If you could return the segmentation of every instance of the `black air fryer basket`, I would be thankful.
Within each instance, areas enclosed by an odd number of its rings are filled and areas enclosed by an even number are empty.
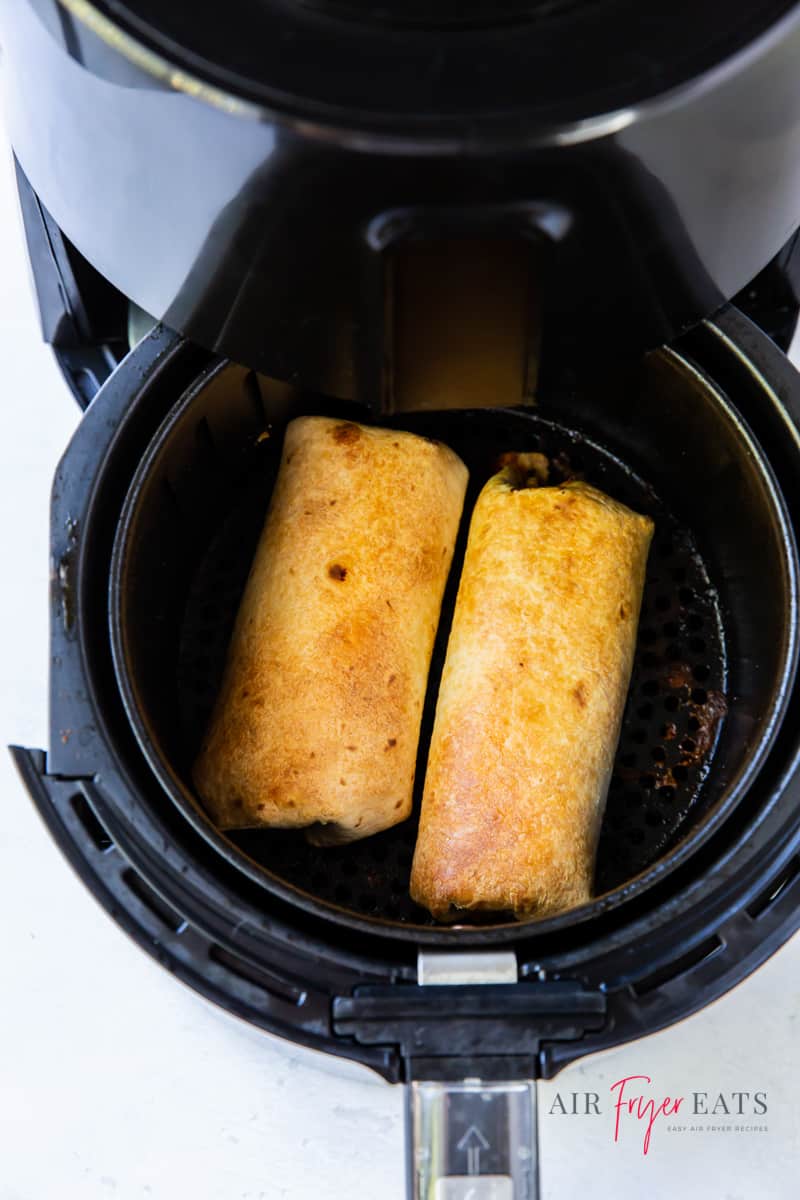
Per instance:
[[[648,8],[622,1],[442,6],[435,20],[419,5],[229,0],[225,33],[197,5],[27,0],[4,9],[11,121],[26,234],[46,335],[85,414],[57,472],[52,505],[51,718],[49,750],[13,750],[26,783],[56,841],[110,915],[169,970],[227,1010],[274,1034],[361,1062],[408,1089],[411,1195],[428,1199],[440,1179],[459,1178],[476,1107],[489,1134],[479,1170],[509,1179],[515,1200],[536,1195],[535,1082],[582,1055],[652,1032],[704,1006],[751,972],[800,925],[800,684],[796,682],[800,507],[800,379],[783,354],[797,319],[800,266],[793,164],[800,160],[800,103],[794,66],[800,41],[800,6],[766,0],[735,13],[715,0]],[[470,503],[503,451],[542,450],[558,477],[583,477],[656,520],[635,663],[600,843],[594,901],[553,919],[519,922],[492,915],[453,928],[436,925],[407,895],[415,821],[349,846],[319,850],[288,831],[217,832],[194,793],[189,772],[218,684],[230,631],[273,484],[286,422],[300,413],[327,414],[415,431],[450,444],[471,468]],[[394,411],[392,318],[398,266],[410,247],[444,242],[467,251],[488,241],[518,248],[541,306],[542,347],[536,402],[505,409]],[[462,529],[433,661],[417,774],[419,791],[466,529]]]
[[[653,352],[635,369],[600,382],[598,395],[563,393],[535,410],[414,415],[401,424],[449,440],[478,475],[507,444],[541,447],[563,464],[653,514],[657,523],[634,673],[598,860],[598,899],[583,909],[544,921],[438,928],[407,897],[413,823],[345,848],[321,852],[291,833],[217,834],[188,784],[188,769],[217,682],[226,640],[268,497],[284,415],[271,411],[270,383],[156,328],[120,365],[89,408],[59,469],[54,494],[53,682],[50,753],[16,751],[19,764],[54,835],[107,909],[161,962],[216,1002],[275,1033],[363,1061],[394,1081],[526,1080],[551,1074],[577,1056],[654,1030],[704,1005],[749,972],[795,928],[800,814],[795,766],[796,551],[792,531],[797,511],[799,388],[781,353],[746,319],[730,309],[670,350]],[[301,404],[309,410],[342,412],[342,404],[309,394]],[[499,982],[470,983],[484,971]],[[662,420],[665,389],[674,405]]]

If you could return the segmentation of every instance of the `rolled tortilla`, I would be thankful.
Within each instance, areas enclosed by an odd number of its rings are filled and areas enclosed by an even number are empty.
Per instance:
[[[405,819],[410,813],[420,722],[431,654],[463,504],[468,470],[446,446],[414,435],[318,417],[302,417],[289,423],[274,493],[236,621],[221,689],[193,774],[196,787],[216,825],[224,829],[261,826],[310,827],[308,837],[319,844],[349,841],[375,833]]]
[[[510,467],[493,477],[481,492],[474,511],[436,711],[411,880],[411,896],[440,920],[458,919],[460,910],[509,910],[519,917],[549,915],[590,899],[598,837],[631,671],[652,523],[581,481],[558,487],[530,487],[533,476]]]

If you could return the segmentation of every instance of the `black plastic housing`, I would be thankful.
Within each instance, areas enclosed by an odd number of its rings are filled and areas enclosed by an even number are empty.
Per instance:
[[[77,870],[111,914],[170,970],[232,1012],[286,1038],[358,1059],[390,1079],[459,1075],[471,1061],[476,1070],[549,1076],[575,1057],[656,1030],[703,1006],[749,973],[800,925],[800,783],[798,779],[798,695],[793,695],[785,720],[747,798],[710,840],[657,888],[573,934],[537,937],[535,927],[521,925],[512,937],[521,975],[510,1006],[506,988],[467,987],[458,992],[463,1010],[455,1022],[450,991],[416,985],[416,951],[429,940],[424,930],[408,942],[365,933],[264,892],[220,854],[170,805],[136,744],[122,705],[107,639],[98,634],[97,608],[107,587],[111,547],[129,481],[156,426],[181,391],[210,363],[206,354],[159,328],[123,361],[87,412],[57,473],[53,497],[52,724],[50,753],[16,751],[18,763],[44,819]],[[697,330],[685,348],[735,400],[769,455],[794,523],[800,521],[800,387],[796,373],[766,337],[731,309]],[[469,937],[475,948],[497,946],[499,932],[489,929]]]
[[[15,148],[37,191],[19,181],[45,332],[80,403],[93,401],[56,474],[52,507],[51,728],[49,751],[15,749],[22,776],[57,844],[111,916],[166,968],[228,1011],[283,1037],[364,1062],[388,1079],[549,1076],[575,1057],[654,1031],[704,1006],[752,971],[800,925],[800,695],[796,686],[746,798],[667,878],[567,933],[524,927],[466,933],[471,949],[514,948],[521,977],[516,986],[419,987],[416,951],[441,943],[439,930],[401,938],[347,923],[262,887],[188,822],[155,776],[125,712],[104,612],[114,542],[131,482],[156,430],[180,394],[226,355],[269,374],[381,407],[387,392],[387,329],[392,255],[412,238],[507,237],[542,252],[548,379],[590,372],[608,354],[630,358],[693,327],[677,345],[729,395],[767,454],[795,531],[800,528],[800,378],[774,344],[732,307],[696,324],[734,294],[786,346],[797,315],[797,163],[800,159],[800,6],[766,1],[735,12],[715,2],[643,9],[622,3],[498,6],[490,23],[484,7],[443,6],[435,29],[406,6],[401,30],[352,3],[282,4],[240,0],[230,39],[192,6],[102,2],[68,7],[57,0],[3,0],[2,19],[8,111]],[[277,69],[291,68],[298,94],[252,72],[247,20],[275,21],[277,13],[303,33]],[[585,31],[635,9],[637,19],[608,28],[617,90],[590,86],[582,59],[609,64]],[[126,297],[186,334],[186,340],[161,326],[125,355]],[[514,66],[475,88],[476,51]],[[356,53],[358,72],[319,47],[323,36]],[[535,41],[557,69],[536,73],[526,52]],[[370,45],[394,57],[399,75],[379,72]],[[583,91],[555,52],[572,52]],[[339,67],[354,91],[343,103]]]
[[[536,256],[535,287],[542,297],[545,344],[551,364],[585,370],[608,352],[634,354],[672,339],[737,293],[775,256],[800,223],[795,164],[800,160],[800,103],[796,67],[800,45],[800,6],[774,0],[732,7],[715,0],[646,7],[624,0],[550,6],[518,6],[501,21],[475,9],[466,24],[444,9],[422,21],[392,5],[379,20],[373,6],[238,2],[224,20],[203,6],[6,0],[2,8],[7,113],[15,150],[31,183],[64,234],[100,274],[145,310],[199,344],[267,374],[370,404],[384,404],[392,389],[392,260],[414,239],[509,240]]]
[[[405,413],[393,419],[403,429],[446,442],[471,472],[464,512],[469,513],[498,457],[510,447],[545,452],[555,472],[564,460],[596,486],[653,518],[657,532],[647,568],[640,633],[598,855],[598,884],[593,904],[536,924],[535,935],[570,942],[574,927],[639,896],[695,853],[746,799],[783,717],[795,670],[797,571],[793,534],[775,480],[757,442],[733,408],[698,366],[672,350],[651,353],[636,371],[615,372],[590,389],[543,396],[535,409]],[[409,897],[409,868],[416,837],[415,819],[341,849],[311,847],[300,832],[255,830],[222,837],[208,819],[192,785],[191,769],[219,689],[227,647],[280,459],[285,421],[300,412],[369,420],[376,418],[320,396],[287,397],[269,381],[226,361],[201,372],[158,428],[130,484],[115,535],[110,571],[108,616],[115,676],[132,730],[168,800],[225,856],[259,885],[304,908],[356,929],[455,949],[475,937],[513,940],[524,933],[507,915],[476,930],[468,917],[455,930],[438,927]],[[441,613],[420,736],[414,809],[418,814],[436,697],[466,533],[463,527]]]

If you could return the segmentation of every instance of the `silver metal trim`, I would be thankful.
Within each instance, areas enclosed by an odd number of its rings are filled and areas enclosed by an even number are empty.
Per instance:
[[[514,951],[494,952],[441,952],[419,951],[417,965],[418,984],[425,985],[509,984],[518,982],[518,965],[516,955]]]

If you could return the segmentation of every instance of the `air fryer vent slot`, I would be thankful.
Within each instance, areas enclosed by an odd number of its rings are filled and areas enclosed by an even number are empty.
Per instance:
[[[164,478],[161,486],[169,508],[173,513],[180,517],[181,513],[181,507],[174,483],[170,479]]]
[[[255,966],[213,943],[209,949],[209,958],[239,978],[259,988],[277,999],[300,1008],[307,1001],[307,993],[302,989],[289,983],[268,971]]]
[[[748,915],[755,920],[763,916],[778,900],[784,896],[785,892],[795,884],[800,874],[800,858],[794,857],[787,866],[758,896],[747,909]]]
[[[174,933],[181,933],[187,926],[187,921],[166,902],[132,869],[128,868],[122,874],[121,878],[128,888],[159,922]]]
[[[83,793],[75,793],[70,800],[71,806],[81,825],[97,850],[104,853],[113,848],[114,843],[87,800]]]
[[[216,452],[216,447],[213,434],[207,419],[204,416],[197,424],[195,433],[198,445],[207,455],[211,459]]]
[[[637,996],[645,995],[680,977],[697,968],[700,964],[704,963],[723,949],[724,944],[719,937],[714,936],[701,943],[698,947],[677,959],[673,960],[660,969],[641,980],[633,984],[633,990]]]
[[[268,418],[266,409],[257,374],[254,372],[249,372],[245,377],[243,383],[244,389],[251,402],[256,420],[261,423],[267,424]]]

